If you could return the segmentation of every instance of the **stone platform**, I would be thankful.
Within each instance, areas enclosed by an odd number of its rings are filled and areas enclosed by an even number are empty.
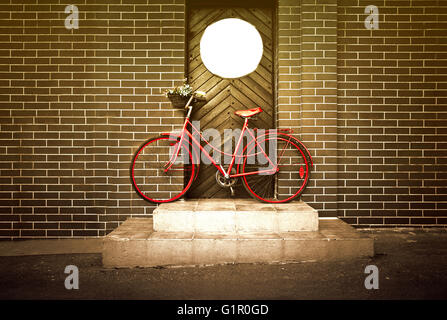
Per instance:
[[[162,204],[154,210],[153,215],[154,230],[158,232],[195,232],[218,233],[251,232],[264,232],[271,233],[301,231],[318,231],[318,212],[303,201],[279,204],[275,204],[261,203],[252,199],[200,199],[180,202],[175,202]]]
[[[240,226],[249,226],[251,221],[256,224],[255,216],[246,220],[238,220],[238,215],[249,214],[254,210],[238,211],[243,202],[252,201],[253,208],[261,203],[251,200],[234,200],[236,211],[225,210],[227,201],[216,200],[213,212],[210,204],[209,211],[201,209],[192,212],[208,212],[203,215],[212,215],[213,219],[208,216],[202,221],[210,221],[203,225],[196,223],[203,217],[195,217],[168,223],[166,214],[175,219],[176,215],[159,209],[152,218],[130,218],[103,239],[103,266],[108,267],[139,267],[205,265],[232,263],[270,263],[274,262],[340,260],[374,255],[374,244],[372,239],[358,232],[353,228],[339,219],[318,219],[318,231],[285,231],[279,227],[279,221],[272,229],[266,224],[262,223],[258,232],[251,231],[257,228],[251,225],[248,231]],[[195,205],[188,201],[174,203],[180,216],[188,210],[179,210],[181,207],[185,208],[191,205],[193,210],[197,210],[200,205],[200,199]],[[266,221],[275,220],[274,214],[281,213],[267,204],[264,210],[259,210],[261,220],[262,212],[275,212],[267,215]],[[179,231],[154,231],[154,226],[162,230],[181,226],[184,222],[188,227],[189,232]],[[234,222],[226,224],[228,228],[219,229],[220,218]],[[296,202],[299,206],[308,207],[308,204]],[[234,212],[227,216],[219,211]],[[155,223],[157,215],[162,218]],[[218,230],[219,232],[209,232],[209,230]],[[208,232],[201,231],[204,227]]]

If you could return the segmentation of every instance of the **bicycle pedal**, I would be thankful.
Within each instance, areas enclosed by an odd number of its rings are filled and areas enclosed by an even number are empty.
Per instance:
[[[230,186],[231,196],[234,196],[235,194],[235,192],[232,186]]]

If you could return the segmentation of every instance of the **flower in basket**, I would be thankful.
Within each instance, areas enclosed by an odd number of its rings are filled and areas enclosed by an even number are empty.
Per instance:
[[[166,96],[171,102],[174,107],[181,107],[185,106],[186,103],[192,94],[193,92],[193,88],[187,83],[185,78],[184,83],[180,86],[178,86],[172,89],[166,90],[165,93]]]
[[[184,98],[189,98],[193,92],[193,88],[187,83],[185,82],[180,86],[178,86],[173,89],[166,90],[165,94],[168,98],[171,96],[180,96]]]
[[[174,107],[184,107],[188,100],[190,98],[194,91],[193,87],[187,83],[185,79],[183,84],[172,89],[166,90],[165,93],[166,96],[171,102]],[[203,92],[197,91],[193,102],[196,106],[198,103],[196,102],[201,101],[200,105],[206,103],[205,93]]]

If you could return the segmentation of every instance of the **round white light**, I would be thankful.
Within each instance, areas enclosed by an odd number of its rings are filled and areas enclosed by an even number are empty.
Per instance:
[[[207,27],[200,41],[200,52],[203,63],[210,72],[223,78],[238,78],[253,72],[257,67],[262,57],[263,51],[263,44],[261,36],[255,27],[246,21],[234,18],[219,20]]]

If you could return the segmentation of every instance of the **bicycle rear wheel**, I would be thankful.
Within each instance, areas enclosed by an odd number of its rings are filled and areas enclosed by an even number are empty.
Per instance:
[[[170,202],[178,199],[183,196],[190,187],[194,179],[195,165],[194,167],[191,151],[186,147],[182,147],[176,161],[169,170],[165,172],[165,169],[169,166],[169,162],[178,145],[178,140],[174,138],[161,136],[147,141],[140,148],[135,155],[133,161],[131,171],[132,182],[136,192],[148,201],[156,203]]]
[[[242,164],[241,172],[248,175],[243,176],[243,182],[246,189],[251,196],[259,201],[271,203],[281,203],[288,202],[300,196],[309,182],[311,162],[308,153],[293,137],[285,135],[273,135],[261,138],[258,142],[265,151],[265,155],[254,143],[246,148],[246,156]],[[278,165],[275,171],[273,165],[269,163],[266,156]],[[266,171],[270,169],[273,171],[266,173],[256,173],[259,171]]]

